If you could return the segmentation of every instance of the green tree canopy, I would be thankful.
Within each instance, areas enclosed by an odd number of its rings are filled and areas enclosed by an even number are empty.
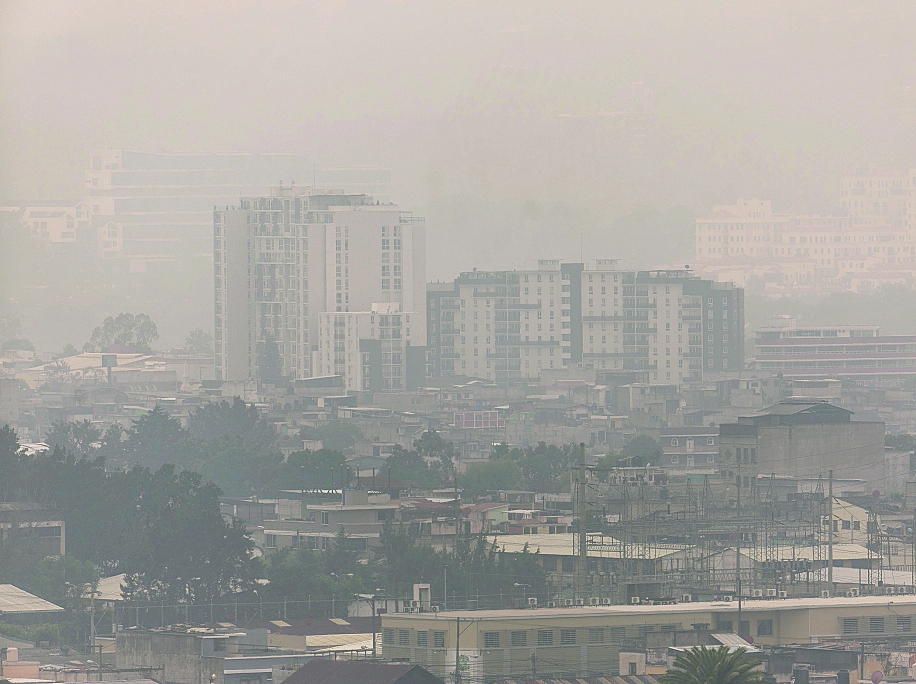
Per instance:
[[[708,648],[704,646],[693,647],[677,658],[672,666],[661,678],[662,684],[756,684],[763,680],[763,672],[758,669],[760,661],[748,653],[743,647],[730,651],[729,647],[723,645],[717,648]]]
[[[637,466],[642,466],[651,463],[658,463],[658,459],[662,456],[663,452],[659,444],[649,436],[645,435],[638,435],[626,444],[621,451],[622,457],[632,460],[632,465]]]
[[[188,335],[185,341],[185,350],[188,354],[204,356],[209,355],[213,353],[213,334],[198,327],[191,331]]]
[[[92,332],[90,339],[84,346],[83,352],[103,352],[108,351],[113,347],[128,348],[140,353],[148,353],[152,351],[151,345],[159,336],[156,324],[152,321],[148,315],[142,313],[135,315],[128,313],[121,313],[116,317],[110,316],[103,321],[102,325],[95,328]]]
[[[467,495],[480,495],[493,490],[500,490],[517,489],[520,485],[522,474],[521,467],[514,461],[508,457],[492,459],[484,463],[474,463],[469,465],[464,474],[459,477],[459,483]]]

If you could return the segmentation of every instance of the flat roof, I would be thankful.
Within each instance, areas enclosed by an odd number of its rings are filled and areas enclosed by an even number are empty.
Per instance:
[[[712,612],[738,612],[738,601],[727,602],[722,601],[681,603],[662,605],[624,605],[498,610],[475,610],[445,611],[422,613],[387,613],[382,615],[383,622],[390,619],[423,620],[481,620],[548,619],[584,617],[600,617],[619,614],[640,615],[662,614],[667,615]],[[803,610],[829,607],[834,608],[848,608],[890,605],[916,607],[916,595],[896,596],[835,597],[827,598],[748,599],[742,602],[742,612],[764,612],[778,610]]]

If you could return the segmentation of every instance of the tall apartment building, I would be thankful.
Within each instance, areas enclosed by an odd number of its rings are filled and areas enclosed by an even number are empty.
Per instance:
[[[371,311],[353,312],[325,312],[320,314],[316,375],[339,375],[343,377],[345,389],[351,391],[405,390],[415,388],[425,376],[425,343],[416,336],[421,329],[418,324],[424,314],[413,312],[403,312],[398,304],[374,304]]]
[[[596,260],[591,270],[584,264],[541,259],[535,271],[475,271],[463,273],[451,284],[435,283],[428,285],[427,306],[431,371],[436,375],[472,375],[501,382],[537,378],[542,370],[584,364],[597,370],[642,370],[650,372],[650,382],[680,382],[743,369],[744,326],[743,291],[728,283],[719,283],[698,278],[686,270],[632,271],[618,269],[617,260]]]
[[[269,196],[243,198],[237,206],[214,211],[212,221],[214,262],[216,378],[237,381],[258,377],[258,358],[266,342],[272,338],[277,343],[285,375],[295,378],[311,377],[315,374],[322,312],[371,312],[375,304],[397,304],[402,312],[419,312],[411,317],[411,338],[421,347],[426,338],[425,307],[425,222],[393,204],[381,204],[367,195],[328,194],[290,186],[272,189]]]
[[[795,318],[787,317],[772,317],[767,326],[757,330],[755,336],[755,362],[758,370],[781,374],[788,377],[815,378],[900,379],[905,376],[916,377],[916,335],[881,335],[879,327],[870,325],[799,326]]]
[[[367,168],[339,169],[317,169],[313,162],[301,155],[289,154],[205,153],[157,153],[116,149],[91,151],[90,168],[85,171],[85,199],[93,218],[93,225],[116,251],[107,249],[104,255],[126,258],[134,270],[144,271],[148,263],[193,254],[210,256],[213,207],[234,205],[240,197],[262,195],[282,181],[319,185],[382,198],[391,174],[387,170]]]

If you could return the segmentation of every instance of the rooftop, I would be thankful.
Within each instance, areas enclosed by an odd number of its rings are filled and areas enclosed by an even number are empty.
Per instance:
[[[383,621],[394,620],[434,620],[446,622],[452,620],[555,619],[559,618],[600,617],[612,614],[626,614],[643,616],[738,611],[738,602],[711,601],[682,603],[663,605],[625,605],[498,610],[475,610],[444,611],[425,613],[390,613],[382,616]],[[836,608],[848,608],[897,605],[916,608],[916,595],[889,596],[768,599],[746,600],[742,602],[742,612],[764,612],[778,610],[805,610],[829,607]]]

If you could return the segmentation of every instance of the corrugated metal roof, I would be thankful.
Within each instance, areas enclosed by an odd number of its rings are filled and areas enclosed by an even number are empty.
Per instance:
[[[55,612],[63,612],[64,609],[50,602],[33,595],[11,584],[0,584],[0,614]]]
[[[409,672],[411,675],[410,681],[419,684],[442,684],[442,680],[417,665],[377,663],[357,661],[326,660],[315,658],[284,680],[288,684],[353,684],[357,681],[361,684],[398,684]]]

